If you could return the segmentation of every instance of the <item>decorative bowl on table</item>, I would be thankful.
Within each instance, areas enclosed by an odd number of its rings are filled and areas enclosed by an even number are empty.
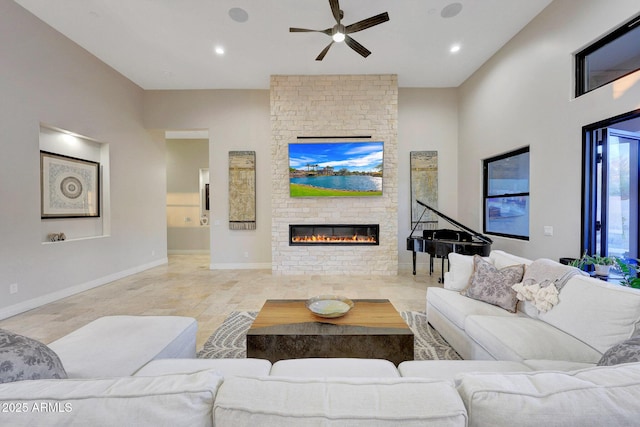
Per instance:
[[[319,296],[313,297],[306,301],[307,308],[314,314],[320,317],[327,318],[335,318],[343,316],[348,313],[350,309],[354,307],[354,303],[349,299],[341,296],[333,295],[323,295]]]

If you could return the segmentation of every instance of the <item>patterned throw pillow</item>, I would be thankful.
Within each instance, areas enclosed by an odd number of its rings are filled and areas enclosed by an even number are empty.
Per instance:
[[[600,360],[597,364],[599,366],[610,366],[625,363],[640,362],[640,334],[615,345],[605,352]]]
[[[515,265],[499,269],[479,256],[474,254],[474,271],[470,279],[469,286],[461,292],[462,295],[494,305],[498,306],[511,312],[516,312],[517,300],[516,293],[511,287],[515,284],[521,281],[524,274],[524,265]]]
[[[36,340],[1,329],[0,330],[0,383],[6,383],[24,380],[47,379],[66,379],[67,375],[58,356],[50,348]]]

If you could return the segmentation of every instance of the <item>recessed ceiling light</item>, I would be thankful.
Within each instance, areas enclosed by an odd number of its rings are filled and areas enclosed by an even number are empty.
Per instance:
[[[248,14],[244,9],[235,7],[237,8],[231,8],[228,13],[232,20],[237,21],[235,22],[243,23],[247,21],[248,19]]]
[[[450,49],[450,53],[456,53],[460,51],[461,47],[461,45],[459,44],[453,44]]]
[[[224,55],[225,52],[224,48],[220,46],[216,46],[214,49],[215,53],[218,55]]]
[[[457,2],[448,5],[444,7],[441,11],[441,17],[446,18],[451,18],[457,16],[461,11],[463,7],[461,3]]]

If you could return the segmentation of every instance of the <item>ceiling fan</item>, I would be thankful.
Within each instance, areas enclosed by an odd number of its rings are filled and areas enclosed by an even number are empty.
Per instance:
[[[371,52],[351,37],[350,38],[349,34],[360,31],[385,22],[389,20],[389,16],[387,12],[382,13],[360,21],[345,27],[341,22],[343,18],[344,14],[339,5],[339,0],[329,0],[332,13],[336,21],[336,25],[330,28],[323,30],[315,30],[299,28],[290,28],[289,32],[318,32],[323,33],[332,37],[332,41],[324,48],[316,58],[317,61],[322,61],[332,45],[336,42],[340,42],[344,41],[349,47],[365,58],[369,56]]]

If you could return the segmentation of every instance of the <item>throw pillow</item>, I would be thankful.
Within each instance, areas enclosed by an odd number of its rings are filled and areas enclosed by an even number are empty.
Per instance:
[[[516,312],[517,300],[516,293],[511,287],[515,284],[521,281],[524,273],[524,265],[514,265],[499,269],[489,262],[485,261],[482,257],[474,254],[474,271],[470,279],[469,285],[462,293],[462,295],[494,305],[498,306],[511,312]]]
[[[640,334],[615,345],[605,352],[600,360],[597,364],[599,366],[608,366],[633,362],[640,362]]]
[[[529,301],[541,312],[546,312],[559,303],[558,290],[553,282],[546,280],[540,283],[526,284],[524,281],[511,286],[516,293],[516,298],[521,301]]]
[[[58,356],[50,348],[36,340],[1,329],[0,330],[0,383],[6,383],[24,380],[47,379],[66,379],[67,375]]]
[[[469,281],[473,271],[473,256],[459,254],[452,251],[448,256],[449,271],[445,275],[444,288],[449,290],[460,291],[464,290],[469,285]],[[494,263],[487,257],[484,258],[487,262]]]

